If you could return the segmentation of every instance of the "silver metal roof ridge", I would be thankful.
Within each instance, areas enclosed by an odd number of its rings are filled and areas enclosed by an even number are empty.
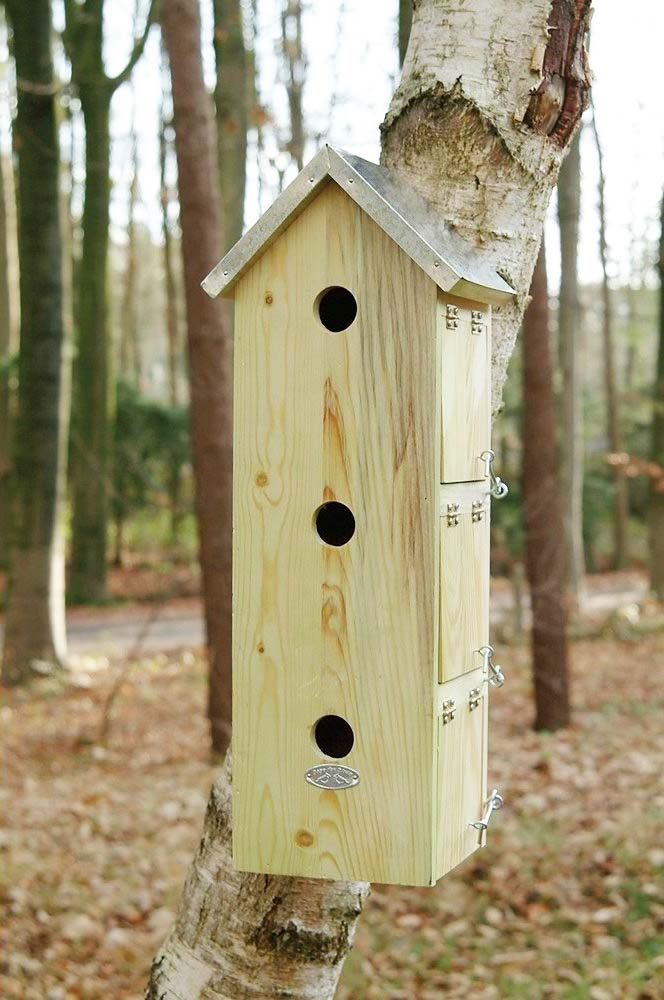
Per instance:
[[[438,217],[435,208],[391,170],[326,144],[257,221],[228,252],[203,281],[201,286],[212,297],[229,294],[235,284],[256,259],[296,217],[328,179],[334,180],[366,213],[443,291],[494,303],[504,302],[515,294],[511,286],[480,258],[481,254]]]

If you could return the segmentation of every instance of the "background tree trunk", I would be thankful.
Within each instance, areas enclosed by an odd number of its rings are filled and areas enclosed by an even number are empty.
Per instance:
[[[142,53],[153,17],[154,0],[150,1],[144,32],[135,42],[129,59],[121,73],[111,79],[104,71],[104,0],[88,0],[81,6],[74,0],[65,0],[66,23],[65,44],[72,67],[72,78],[80,98],[85,127],[85,192],[82,224],[83,236],[81,257],[77,267],[77,353],[74,368],[74,404],[72,438],[72,539],[69,584],[70,597],[74,600],[99,601],[105,599],[106,587],[110,468],[112,446],[113,370],[108,318],[107,270],[108,262],[110,199],[110,108],[113,95],[120,84],[127,80]]]
[[[217,128],[217,149],[222,211],[224,220],[224,252],[240,238],[243,228],[246,173],[247,138],[250,74],[244,36],[241,0],[214,0],[214,45],[216,65],[215,101]]]
[[[224,753],[230,741],[231,713],[231,520],[232,498],[232,343],[225,323],[222,301],[208,299],[199,283],[221,256],[223,242],[210,101],[204,84],[200,48],[200,24],[197,0],[165,0],[162,19],[164,43],[170,60],[177,157],[188,343],[193,457],[207,643],[210,660],[208,711],[213,750]]]
[[[10,364],[13,350],[12,337],[12,313],[9,253],[9,241],[10,237],[7,205],[9,193],[5,185],[5,168],[4,157],[0,153],[0,567],[6,568],[8,555],[8,539],[10,524],[10,486],[11,454]]]
[[[286,147],[299,171],[304,167],[305,134],[302,99],[306,66],[303,48],[302,29],[302,0],[285,0],[281,17],[282,39],[282,48],[286,74],[286,88],[289,112],[290,130],[290,137]]]
[[[403,66],[404,59],[407,51],[412,21],[413,4],[413,0],[399,0],[398,13],[398,39],[399,61],[400,66]]]
[[[651,457],[654,463],[664,469],[664,196],[661,204],[658,270],[659,281],[658,344],[657,364],[653,400],[652,441]],[[659,481],[651,486],[650,529],[650,578],[651,590],[664,602],[664,479],[660,476]]]
[[[566,554],[566,592],[570,608],[577,612],[581,604],[584,590],[585,564],[583,534],[584,433],[582,364],[583,350],[581,315],[578,281],[578,253],[581,188],[580,131],[575,137],[561,168],[558,184],[558,213],[561,247],[561,272],[558,315],[560,364],[562,376],[561,397],[562,430],[560,444],[561,468],[561,500],[564,512],[563,524]]]
[[[21,684],[30,679],[36,664],[42,672],[61,663],[66,653],[64,605],[64,551],[62,525],[64,495],[68,401],[66,392],[63,305],[62,250],[59,210],[59,153],[55,99],[56,92],[51,49],[52,30],[50,0],[37,0],[28,6],[20,0],[6,4],[12,25],[18,96],[15,143],[18,153],[18,211],[21,324],[20,337],[18,407],[14,449],[15,518],[12,541],[2,675],[4,684]]]
[[[139,262],[136,227],[134,216],[138,199],[138,152],[135,125],[133,121],[130,139],[131,149],[131,178],[128,195],[127,245],[125,259],[124,282],[119,337],[120,372],[140,393],[142,380],[142,354],[137,325],[137,303],[136,299]]]
[[[602,304],[602,334],[604,354],[604,372],[608,445],[611,453],[616,456],[622,453],[623,447],[620,412],[620,401],[617,383],[612,303],[608,272],[608,248],[606,228],[605,178],[602,149],[595,117],[593,112],[592,125],[598,160],[599,253],[602,270],[601,296]],[[614,482],[613,549],[613,565],[615,569],[625,568],[628,557],[628,485],[620,462],[611,465]]]
[[[476,244],[486,239],[487,253],[520,291],[517,305],[497,311],[494,387],[498,399],[538,248],[546,206],[566,146],[579,120],[587,90],[583,44],[588,6],[556,7],[556,45],[547,49],[549,2],[542,0],[524,6],[503,0],[488,7],[485,0],[470,0],[462,6],[447,0],[421,0],[414,10],[413,28],[402,81],[384,127],[384,158],[422,191]],[[148,994],[149,1000],[172,1000],[202,996],[227,1000],[287,995],[292,1000],[331,1000],[367,889],[365,884],[282,878],[234,872],[230,852],[231,798],[230,766],[228,759],[210,797],[203,839],[187,880],[175,927],[154,961]],[[199,26],[196,0],[166,0],[164,25],[172,63],[177,129],[179,90],[199,81]],[[193,296],[207,267],[197,247],[184,248],[185,265],[198,270],[187,282]],[[536,114],[551,88],[562,97],[562,106],[551,124]],[[537,46],[544,46],[544,74],[537,74],[530,68]],[[196,186],[186,184],[185,147],[180,168],[183,195],[187,198]],[[203,171],[206,163],[195,142],[192,155]],[[210,217],[208,203],[201,208]]]
[[[168,397],[170,406],[175,409],[179,403],[179,393],[178,382],[181,349],[178,316],[178,288],[176,280],[172,227],[169,212],[171,196],[167,173],[167,165],[169,145],[167,134],[168,124],[165,105],[166,74],[168,70],[168,61],[162,48],[163,61],[162,86],[159,126],[160,195],[163,241],[163,259],[165,294],[165,324],[167,335],[168,384]],[[174,454],[169,476],[170,532],[172,545],[177,542],[182,519],[181,500],[181,492],[182,480],[180,463]]]
[[[563,522],[557,478],[554,395],[549,334],[549,310],[545,254],[543,241],[531,285],[531,301],[525,313],[522,328],[523,425],[522,480],[526,567],[531,596],[532,614],[531,648],[536,710],[535,726],[537,730],[554,730],[568,725],[570,714],[568,675],[568,656],[564,586],[565,578],[565,549],[560,543],[563,533]]]

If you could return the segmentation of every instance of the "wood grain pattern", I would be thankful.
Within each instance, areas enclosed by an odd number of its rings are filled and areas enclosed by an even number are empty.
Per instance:
[[[441,342],[441,388],[442,404],[441,433],[441,482],[448,483],[480,480],[484,477],[483,465],[479,458],[482,452],[490,447],[490,336],[491,310],[489,305],[440,294],[438,300],[438,325]],[[457,329],[448,328],[446,313],[448,304],[458,308]],[[472,310],[482,312],[481,332],[473,333]]]
[[[460,863],[481,845],[479,834],[470,824],[481,817],[486,796],[488,689],[484,682],[485,676],[481,668],[463,677],[440,686],[439,703],[454,696],[457,705],[455,719],[445,724],[441,716],[438,721],[438,793],[436,878],[440,878]],[[470,710],[468,698],[469,690],[478,686],[482,693],[482,699],[477,709]]]
[[[487,485],[481,483],[441,485],[440,587],[439,681],[443,683],[478,666],[478,657],[475,651],[488,642],[489,636],[490,499]],[[458,525],[447,526],[448,504],[459,504]],[[482,521],[473,522],[472,502],[483,501]]]
[[[434,868],[436,792],[436,682],[438,483],[440,367],[437,363],[436,286],[332,181],[240,280],[236,290],[234,513],[234,842],[234,863],[239,870],[411,884],[431,884]],[[304,781],[306,768],[326,760],[312,741],[312,725],[327,713],[342,715],[354,727],[355,745],[343,762],[361,773],[360,785],[340,793],[317,789]],[[322,545],[312,526],[315,508],[332,498],[348,504],[356,516],[356,535],[341,549]],[[314,314],[314,302],[321,289],[342,284],[356,295],[359,314],[349,330],[330,335]]]

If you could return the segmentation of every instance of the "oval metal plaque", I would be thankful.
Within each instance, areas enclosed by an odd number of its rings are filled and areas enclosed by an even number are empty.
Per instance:
[[[304,774],[307,782],[319,788],[337,790],[353,787],[359,783],[360,779],[359,773],[352,768],[341,765],[325,764],[312,767]]]

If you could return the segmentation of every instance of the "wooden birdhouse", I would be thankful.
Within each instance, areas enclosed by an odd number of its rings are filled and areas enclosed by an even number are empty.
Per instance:
[[[489,680],[502,681],[488,648],[490,491],[496,488],[490,453],[490,348],[492,303],[509,301],[513,289],[481,261],[481,256],[436,218],[436,211],[391,171],[326,146],[204,280],[205,291],[234,298],[233,749],[233,852],[236,869],[254,872],[429,886],[483,844],[486,823],[500,797],[487,791],[487,709]]]

